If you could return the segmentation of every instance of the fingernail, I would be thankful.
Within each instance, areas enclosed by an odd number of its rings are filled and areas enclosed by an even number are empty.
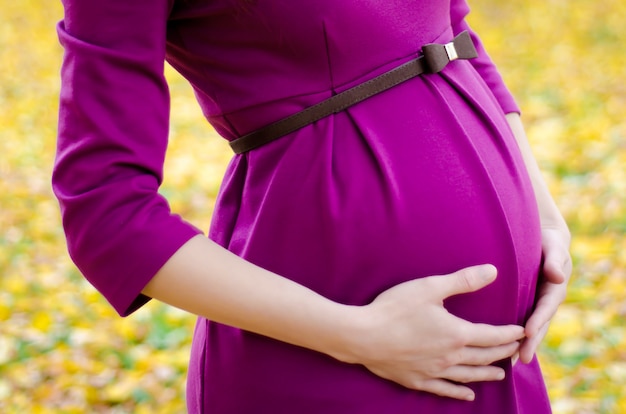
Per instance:
[[[503,380],[505,377],[505,373],[506,372],[502,371],[497,374],[497,380]]]
[[[497,274],[497,270],[494,265],[488,264],[486,264],[481,266],[480,273],[480,277],[486,280],[490,280]]]
[[[475,396],[472,392],[472,394],[468,394],[465,398],[466,401],[470,401],[470,402],[475,400]]]

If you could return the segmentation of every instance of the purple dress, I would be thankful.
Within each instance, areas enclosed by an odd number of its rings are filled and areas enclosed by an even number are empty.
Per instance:
[[[99,2],[64,0],[67,13],[58,30],[64,48],[58,152],[52,184],[61,204],[70,253],[82,272],[122,315],[129,314],[149,300],[139,292],[167,259],[199,230],[170,212],[167,203],[158,193],[168,133],[169,99],[162,68],[165,58],[192,83],[205,116],[221,135],[230,140],[298,111],[415,57],[422,45],[432,42],[446,43],[467,27],[464,18],[469,10],[463,0],[345,0],[110,0]],[[209,236],[236,254],[310,288],[337,302],[365,305],[387,288],[417,277],[449,273],[471,265],[492,263],[499,269],[498,281],[481,291],[450,298],[445,304],[451,312],[471,321],[495,324],[524,323],[532,309],[541,260],[539,220],[535,201],[519,150],[503,115],[518,109],[474,33],[480,56],[472,61],[453,61],[440,73],[420,76],[253,151],[233,157],[223,181]],[[196,328],[188,377],[188,405],[190,413],[482,413],[547,413],[551,410],[537,360],[528,365],[499,362],[508,373],[505,381],[470,384],[478,398],[470,403],[414,391],[375,376],[362,366],[345,364],[324,355],[199,318]]]

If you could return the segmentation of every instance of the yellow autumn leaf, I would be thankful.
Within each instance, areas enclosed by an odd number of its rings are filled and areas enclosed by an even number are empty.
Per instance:
[[[36,329],[43,332],[47,332],[50,328],[53,322],[53,320],[51,316],[48,312],[44,311],[40,311],[35,313],[31,320],[32,322],[32,326]]]

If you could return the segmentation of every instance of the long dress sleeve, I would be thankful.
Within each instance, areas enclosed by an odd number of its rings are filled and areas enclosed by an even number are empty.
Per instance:
[[[166,0],[110,0],[98,2],[79,0],[64,0],[65,16],[58,26],[58,33],[64,52],[62,68],[57,153],[52,179],[53,190],[59,201],[70,255],[81,272],[107,299],[120,315],[128,315],[148,301],[141,291],[158,270],[180,246],[200,231],[171,213],[167,201],[157,192],[163,177],[163,166],[168,137],[169,111],[169,92],[163,75],[167,17],[172,4]]]
[[[470,11],[469,7],[465,0],[451,0],[450,9],[452,27],[455,35],[465,30],[469,32],[473,40],[478,53],[478,58],[469,60],[490,89],[505,113],[516,112],[520,112],[519,108],[497,69],[490,57],[486,51],[482,42],[477,34],[469,26],[465,18]]]

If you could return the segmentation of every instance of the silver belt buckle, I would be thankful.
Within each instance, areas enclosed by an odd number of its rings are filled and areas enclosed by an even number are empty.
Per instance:
[[[450,42],[446,44],[445,43],[444,47],[449,59],[449,61],[453,61],[457,59],[458,59],[458,55],[456,49],[454,45],[454,42]]]

